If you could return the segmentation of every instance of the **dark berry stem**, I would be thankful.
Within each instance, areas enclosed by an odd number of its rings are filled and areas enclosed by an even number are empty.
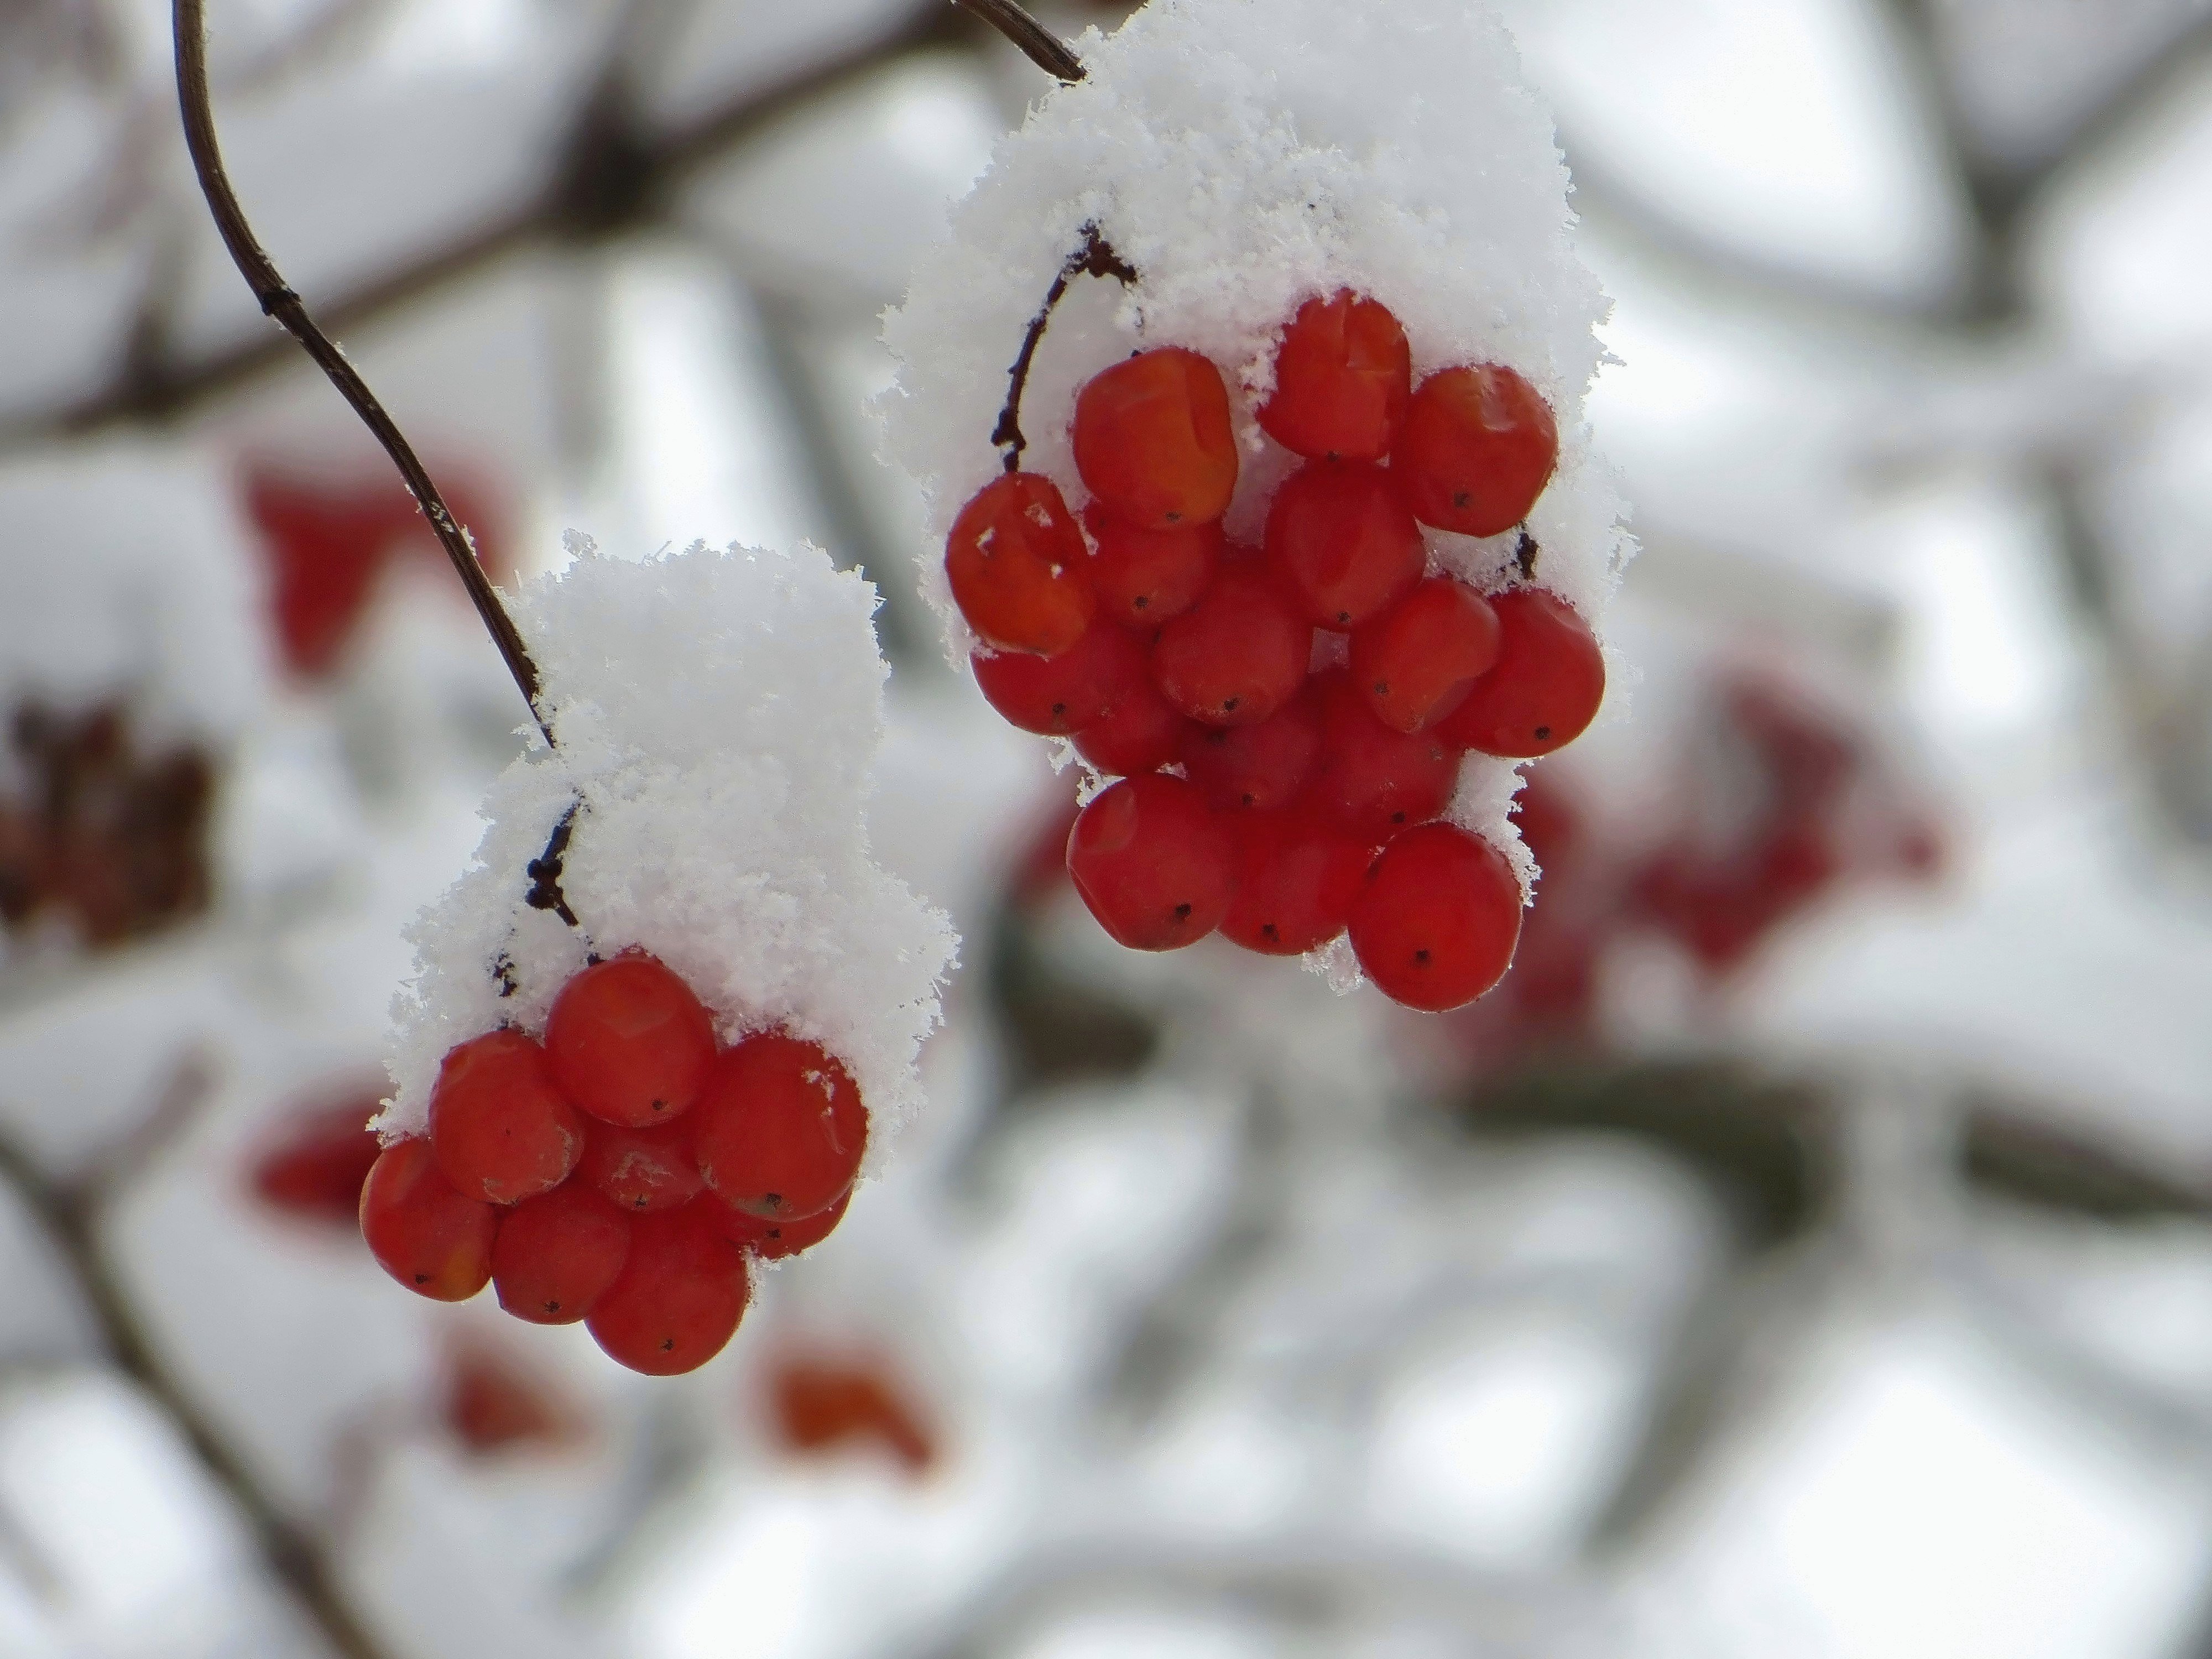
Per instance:
[[[572,805],[556,823],[540,857],[529,862],[525,868],[532,883],[526,896],[526,902],[532,908],[554,911],[570,928],[580,928],[579,920],[567,901],[561,885],[565,855],[580,806],[580,803]]]
[[[1008,474],[1018,471],[1027,441],[1019,425],[1019,408],[1034,356],[1053,313],[1074,278],[1080,275],[1115,278],[1127,287],[1138,281],[1138,272],[1105,240],[1096,224],[1085,225],[1080,246],[1066,259],[1047,291],[1042,305],[1030,322],[1018,355],[1009,372],[1009,393],[990,440],[994,446],[1005,447],[1004,469]]]
[[[290,332],[338,390],[389,454],[440,540],[550,745],[550,726],[538,702],[539,676],[520,633],[478,560],[470,534],[454,518],[405,436],[336,343],[318,326],[258,240],[224,169],[213,119],[205,57],[204,0],[173,0],[173,16],[178,88],[186,143],[199,185],[226,247],[264,312]]]
[[[1066,84],[1084,79],[1085,68],[1074,52],[1014,0],[954,0],[959,5],[1000,32],[1042,70]]]

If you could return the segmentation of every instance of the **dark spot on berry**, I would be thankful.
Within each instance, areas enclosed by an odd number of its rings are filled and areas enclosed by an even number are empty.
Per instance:
[[[415,1283],[418,1285],[428,1283],[431,1276],[426,1273],[417,1273],[413,1276]]]
[[[1455,492],[1452,497],[1452,503],[1455,507],[1463,508],[1468,506],[1471,501],[1471,492],[1463,490]]]
[[[1181,522],[1182,516],[1179,512],[1170,511],[1164,515],[1168,523],[1174,524]]]
[[[1340,611],[1337,619],[1340,623],[1348,624],[1350,621],[1350,615],[1348,611]]]
[[[763,1195],[764,1202],[773,1209],[781,1210],[782,1200],[780,1193],[769,1193]]]
[[[1224,714],[1232,712],[1238,707],[1241,698],[1237,697],[1231,697],[1224,700],[1221,706]]]
[[[1067,707],[1064,701],[1057,702],[1051,705],[1051,712],[1055,719],[1064,717]]]
[[[1427,948],[1419,948],[1414,953],[1414,961],[1417,965],[1426,965],[1430,960],[1431,953]]]
[[[1407,820],[1407,814],[1402,809],[1391,814],[1390,821],[1395,824],[1404,824]]]
[[[1188,921],[1192,910],[1192,905],[1187,902],[1176,905],[1174,912],[1175,917],[1178,921]]]
[[[1142,611],[1149,607],[1149,596],[1140,595],[1135,598],[1133,602],[1133,608],[1139,611]]]
[[[668,1352],[672,1351],[675,1346],[673,1336],[664,1339],[659,1346],[662,1352]]]
[[[1547,726],[1541,726],[1535,728],[1534,734],[1538,740],[1548,740],[1551,734],[1551,728]]]
[[[1271,940],[1279,940],[1279,933],[1276,924],[1269,922],[1262,925],[1261,931],[1264,936]]]
[[[1250,806],[1255,804],[1256,796],[1249,793],[1244,793],[1241,797],[1242,804],[1247,806]]]
[[[1388,696],[1389,690],[1389,683],[1385,680],[1379,680],[1373,683],[1373,691],[1379,696]]]
[[[548,1300],[543,1304],[544,1311],[550,1313],[559,1312],[561,1306],[560,1303],[556,1300]]]
[[[665,1101],[657,1098],[651,1103],[651,1110],[656,1113],[663,1111],[665,1108]]]

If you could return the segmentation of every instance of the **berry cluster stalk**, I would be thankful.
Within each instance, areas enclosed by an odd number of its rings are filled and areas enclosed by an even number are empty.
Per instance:
[[[179,96],[186,143],[199,185],[226,247],[264,312],[293,334],[390,455],[437,536],[550,745],[553,735],[538,701],[539,676],[520,633],[477,556],[471,537],[451,513],[423,465],[392,417],[336,343],[315,323],[295,291],[286,283],[251,228],[224,169],[214,124],[206,64],[204,0],[173,0],[173,18]]]
[[[1015,0],[955,0],[956,3],[998,30],[1042,70],[1066,84],[1082,81],[1085,73],[1079,58]]]

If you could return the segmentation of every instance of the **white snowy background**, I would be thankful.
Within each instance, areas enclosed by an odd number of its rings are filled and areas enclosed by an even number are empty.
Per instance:
[[[1107,946],[1062,890],[1014,899],[1015,867],[1066,786],[947,669],[909,574],[924,513],[864,412],[892,373],[877,320],[1041,77],[939,0],[210,0],[224,143],[256,225],[431,459],[496,504],[507,559],[544,571],[574,527],[611,550],[816,540],[884,588],[889,732],[868,823],[876,854],[961,927],[964,960],[921,1065],[928,1103],[830,1245],[775,1273],[727,1357],[673,1384],[617,1373],[586,1338],[408,1298],[348,1238],[257,1203],[249,1172],[289,1118],[375,1078],[411,918],[465,866],[522,709],[449,578],[427,556],[392,559],[327,675],[281,672],[241,479],[274,473],[336,494],[393,489],[369,441],[264,322],[205,227],[173,137],[165,9],[149,0],[8,0],[0,13],[0,684],[9,698],[112,696],[221,757],[212,908],[160,936],[94,954],[53,931],[7,941],[0,992],[0,1655],[94,1659],[332,1652],[267,1560],[256,1513],[292,1523],[368,1644],[355,1657],[1340,1654],[2131,1659],[2212,1652],[2212,17],[2202,0],[1512,0],[1504,7],[1577,181],[1578,248],[1617,301],[1588,413],[1644,544],[1607,623],[1639,677],[1561,769],[1616,832],[1732,803],[1680,783],[1717,666],[1779,661],[1826,691],[1943,812],[1941,878],[1845,885],[1716,985],[1650,937],[1605,959],[1595,1037],[1513,1084],[1519,1133],[1463,1127],[1509,1081],[1421,1022],[1223,949],[1140,960]],[[797,1455],[770,1407],[793,1355],[841,1358],[892,1380],[937,1443],[923,1475],[865,1446]],[[573,1426],[487,1453],[454,1432],[443,1383],[466,1344],[491,1344]],[[125,1297],[156,1375],[137,1370],[57,1242]],[[1112,5],[1046,10],[1060,33],[1117,20]],[[219,1468],[186,1432],[180,1401],[229,1452]]]

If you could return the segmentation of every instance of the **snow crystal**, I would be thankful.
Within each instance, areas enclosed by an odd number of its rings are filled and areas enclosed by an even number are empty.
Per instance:
[[[377,1126],[388,1138],[422,1132],[439,1062],[453,1044],[507,1023],[539,1035],[553,997],[588,957],[641,947],[669,963],[708,1005],[725,1040],[775,1026],[821,1042],[852,1070],[872,1113],[871,1168],[886,1149],[889,1128],[919,1103],[915,1058],[938,1017],[939,985],[956,947],[949,922],[873,860],[862,816],[884,732],[884,665],[872,630],[876,590],[809,544],[793,554],[704,546],[634,562],[603,556],[579,537],[574,564],[528,586],[514,611],[538,666],[557,748],[537,746],[497,781],[482,811],[489,824],[472,866],[411,931],[421,972],[398,1004],[391,1066],[398,1093]],[[573,811],[558,884],[580,927],[530,903],[531,866]]]
[[[923,486],[937,545],[962,503],[1000,469],[991,435],[1007,390],[1007,371],[1052,280],[1091,225],[1140,276],[1133,285],[1079,276],[1046,329],[1021,404],[1024,468],[1050,475],[1075,507],[1087,499],[1073,462],[1070,428],[1076,391],[1091,374],[1139,349],[1175,344],[1201,351],[1224,368],[1244,461],[1226,526],[1232,537],[1255,540],[1273,489],[1297,461],[1256,427],[1280,328],[1304,300],[1348,287],[1382,301],[1407,327],[1416,376],[1459,362],[1503,362],[1527,377],[1556,411],[1563,444],[1559,469],[1527,524],[1537,546],[1535,578],[1595,623],[1631,551],[1613,472],[1590,449],[1583,396],[1605,354],[1595,333],[1607,301],[1571,246],[1567,174],[1546,107],[1521,83],[1516,51],[1501,21],[1471,0],[1395,0],[1389,7],[1349,8],[1338,0],[1153,0],[1110,37],[1089,29],[1076,44],[1087,78],[1049,92],[1006,139],[884,326],[901,371],[879,403],[889,455]],[[1468,762],[1451,816],[1509,849],[1526,883],[1534,871],[1507,817],[1516,769],[1475,757]],[[1479,539],[1429,530],[1432,564],[1492,590],[1516,574],[1517,535]],[[948,653],[963,662],[971,644],[934,553],[923,559],[922,590],[945,622]]]

